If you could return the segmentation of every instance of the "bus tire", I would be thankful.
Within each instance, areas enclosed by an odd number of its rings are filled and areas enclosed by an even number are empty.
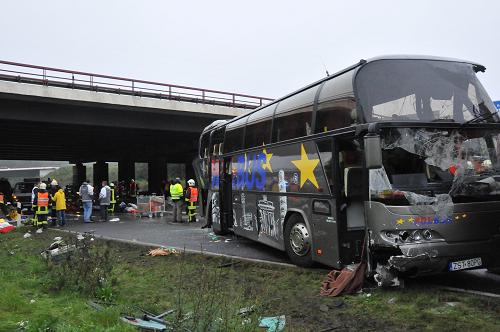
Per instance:
[[[284,232],[285,238],[285,250],[291,261],[296,265],[304,267],[311,267],[314,263],[312,259],[312,237],[303,218],[298,214],[295,213],[291,215],[286,224]]]

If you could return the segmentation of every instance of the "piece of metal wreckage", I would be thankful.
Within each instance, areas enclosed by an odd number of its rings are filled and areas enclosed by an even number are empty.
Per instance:
[[[158,315],[153,315],[150,313],[145,313],[141,318],[130,316],[121,316],[122,321],[137,327],[141,329],[157,331],[163,331],[167,329],[169,324],[170,323],[162,318],[176,311],[172,309]]]

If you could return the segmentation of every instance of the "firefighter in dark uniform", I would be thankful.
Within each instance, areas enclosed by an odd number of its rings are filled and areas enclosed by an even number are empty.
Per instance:
[[[116,202],[116,194],[115,187],[114,183],[110,183],[110,194],[111,194],[109,207],[108,208],[108,213],[113,214],[114,214],[115,210]]]

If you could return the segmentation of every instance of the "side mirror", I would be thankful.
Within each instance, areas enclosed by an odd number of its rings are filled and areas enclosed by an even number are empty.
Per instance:
[[[365,163],[366,168],[371,169],[382,168],[382,156],[380,136],[376,135],[372,135],[368,134],[364,138]]]

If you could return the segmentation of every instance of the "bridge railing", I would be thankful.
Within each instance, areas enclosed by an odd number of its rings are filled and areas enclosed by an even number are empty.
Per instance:
[[[243,94],[163,83],[106,75],[63,69],[27,64],[0,60],[0,80],[59,87],[137,96],[190,102],[251,109],[261,106],[273,100],[273,99]]]

